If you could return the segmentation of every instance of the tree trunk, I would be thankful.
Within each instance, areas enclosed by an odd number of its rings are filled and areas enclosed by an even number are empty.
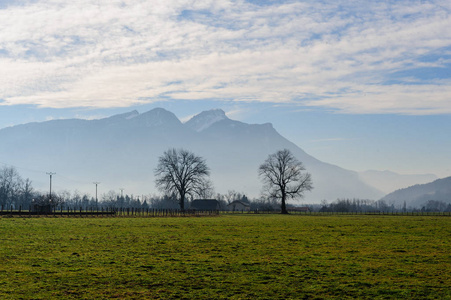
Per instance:
[[[286,195],[284,194],[282,194],[281,205],[281,213],[284,214],[288,214],[288,212],[286,208]]]
[[[180,203],[180,207],[181,211],[185,211],[184,210],[185,194],[183,193],[181,193],[180,201],[179,205]]]

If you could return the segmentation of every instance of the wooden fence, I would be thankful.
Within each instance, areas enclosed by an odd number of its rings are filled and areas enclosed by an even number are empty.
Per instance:
[[[215,216],[219,215],[219,211],[180,210],[172,209],[128,208],[85,208],[81,207],[77,208],[69,207],[56,209],[54,208],[49,211],[43,211],[23,210],[20,208],[17,210],[11,209],[5,209],[2,205],[0,208],[0,216],[21,217],[43,216],[54,217],[182,217],[205,216]]]
[[[26,210],[19,209],[15,211],[12,207],[5,209],[3,205],[0,208],[0,216],[9,216],[30,217],[34,216],[75,217],[177,217],[200,216],[217,216],[221,214],[280,214],[280,211],[276,210],[267,211],[263,210],[237,211],[211,211],[189,210],[167,209],[133,208],[100,208],[66,207],[54,208],[48,211],[33,211],[32,209]],[[347,215],[385,215],[408,216],[451,216],[451,212],[437,212],[415,211],[404,212],[386,211],[370,211],[348,212],[323,212],[301,211],[289,211],[290,214],[297,215],[320,216]]]
[[[345,212],[325,212],[303,211],[292,211],[288,210],[289,214],[296,215],[320,216],[345,215],[382,215],[405,216],[451,216],[451,212],[438,212],[414,211],[401,212],[397,211],[365,211],[351,212],[353,211]],[[221,211],[220,214],[279,214],[282,212],[279,210],[251,210],[247,211]]]

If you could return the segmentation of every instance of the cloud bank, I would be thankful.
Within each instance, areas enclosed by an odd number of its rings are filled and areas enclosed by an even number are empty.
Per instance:
[[[348,113],[451,114],[451,3],[447,1],[293,1],[196,1],[192,0],[154,1],[83,0],[69,1],[44,0],[40,1],[11,1],[0,6],[0,105],[32,104],[42,107],[122,107],[165,100],[195,100],[202,99],[291,104]]]

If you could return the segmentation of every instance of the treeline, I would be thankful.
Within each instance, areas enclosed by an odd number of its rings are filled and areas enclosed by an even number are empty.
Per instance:
[[[319,206],[314,206],[310,209],[313,211],[326,212],[384,212],[388,213],[405,212],[416,212],[420,211],[425,212],[451,212],[451,203],[446,203],[442,201],[434,200],[429,200],[420,207],[408,207],[405,202],[401,207],[397,207],[393,204],[388,204],[386,201],[382,200],[354,199],[338,199],[328,205],[325,201]]]
[[[77,191],[71,193],[67,191],[52,192],[52,195],[48,194],[42,193],[33,189],[31,180],[22,178],[15,168],[11,167],[4,167],[0,169],[0,208],[3,210],[16,210],[20,209],[24,210],[28,210],[35,205],[49,205],[54,208],[60,208],[61,206],[70,207],[74,207],[86,209],[94,207],[113,207],[136,208],[148,208],[147,203],[141,201],[135,197],[126,195],[124,197],[105,195],[100,202],[88,194],[83,194]]]
[[[0,209],[5,210],[28,210],[37,205],[43,206],[48,205],[55,209],[60,209],[73,208],[86,210],[94,208],[99,209],[105,208],[156,209],[180,209],[179,200],[175,194],[169,195],[123,195],[113,190],[100,194],[97,199],[91,195],[86,193],[82,193],[76,190],[72,192],[66,190],[60,191],[53,191],[51,195],[33,190],[32,183],[29,179],[23,179],[14,167],[4,167],[0,169]],[[208,193],[198,196],[205,199],[216,199],[220,204],[221,210],[228,210],[228,204],[234,201],[240,201],[249,205],[249,208],[253,210],[275,210],[278,206],[277,201],[269,201],[257,199],[250,200],[242,193],[231,190],[224,194],[214,194],[213,190],[209,190]],[[190,202],[195,199],[186,199],[185,207],[190,208]]]
[[[35,205],[50,205],[53,209],[68,208],[74,208],[86,210],[93,208],[101,209],[103,208],[158,209],[178,209],[179,205],[178,200],[175,194],[169,195],[142,195],[138,196],[125,194],[125,195],[120,194],[112,190],[106,193],[100,194],[97,199],[89,194],[77,191],[71,192],[66,190],[60,191],[53,191],[51,195],[47,193],[38,192],[33,189],[31,180],[22,178],[15,168],[11,167],[4,167],[0,169],[0,209],[5,210],[29,210]],[[250,202],[245,195],[234,191],[230,191],[226,194],[214,194],[212,190],[202,196],[205,198],[217,199],[220,203],[221,209],[227,209],[227,204],[235,200],[239,200],[248,203]],[[186,207],[188,207],[192,199],[186,199]]]
[[[0,170],[0,207],[6,207],[15,209],[17,207],[26,207],[28,208],[33,198],[41,196],[33,190],[30,179],[23,179],[16,170],[15,168],[9,167],[5,167]]]
[[[4,210],[28,210],[35,205],[49,205],[54,209],[73,208],[86,210],[94,208],[99,209],[105,208],[156,209],[180,209],[179,200],[175,194],[169,195],[123,195],[111,190],[100,195],[98,199],[86,193],[63,191],[52,192],[52,195],[42,193],[33,189],[31,180],[21,177],[14,167],[2,167],[0,171],[0,208]],[[409,207],[405,204],[401,207],[397,207],[382,200],[354,199],[338,199],[330,204],[324,201],[320,204],[302,205],[308,207],[310,212],[412,212],[451,212],[451,203],[437,200],[429,200],[420,207]],[[249,199],[245,194],[230,189],[226,194],[215,193],[210,190],[201,197],[205,199],[217,199],[221,210],[229,210],[228,205],[234,201],[239,201],[248,205],[246,209],[254,211],[280,211],[280,204],[278,200],[269,198]],[[192,199],[185,199],[185,207],[189,208]],[[295,207],[292,203],[286,207],[290,209]]]
[[[103,206],[116,208],[121,207],[163,209],[180,209],[179,200],[175,194],[167,195],[141,195],[140,197],[128,196],[129,195],[123,196],[119,195],[114,191],[110,191],[107,193],[102,195],[101,198],[100,205]],[[244,194],[234,191],[230,191],[226,194],[221,194],[219,193],[215,194],[212,192],[208,194],[202,195],[204,199],[213,199],[218,200],[221,210],[227,210],[230,203],[237,200],[248,204],[253,203]],[[189,208],[192,200],[195,199],[187,198],[184,207]]]

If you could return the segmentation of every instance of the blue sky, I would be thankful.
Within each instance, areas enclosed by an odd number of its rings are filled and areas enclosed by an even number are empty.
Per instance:
[[[433,173],[441,177],[451,175],[451,51],[451,1],[286,1],[138,1],[85,0],[73,1],[0,1],[0,124],[0,128],[35,121],[64,118],[98,118],[135,109],[142,112],[158,107],[165,107],[183,120],[205,109],[223,108],[230,118],[250,123],[271,123],[283,135],[317,158],[353,170],[391,170],[401,173]]]

